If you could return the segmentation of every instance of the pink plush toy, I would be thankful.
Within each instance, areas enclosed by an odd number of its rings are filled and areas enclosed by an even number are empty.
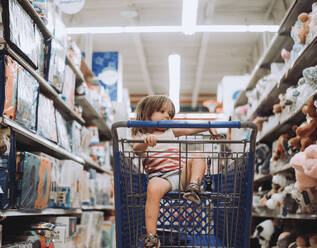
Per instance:
[[[311,158],[307,157],[306,150],[310,151],[308,153],[310,157],[313,155],[317,154],[316,147],[316,145],[311,145],[314,147],[309,149],[309,146],[304,152],[300,152],[293,156],[293,157],[290,162],[293,167],[294,167],[295,171],[296,179],[298,183],[299,189],[303,191],[317,186],[317,158]]]

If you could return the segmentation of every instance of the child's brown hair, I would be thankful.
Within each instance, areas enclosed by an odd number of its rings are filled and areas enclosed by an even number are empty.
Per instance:
[[[173,103],[170,98],[167,97],[162,95],[154,95],[152,96],[148,96],[141,99],[136,108],[136,120],[139,121],[151,121],[151,117],[154,112],[156,111],[160,111],[163,106],[165,102],[171,103],[173,110],[171,118],[175,117],[175,107]],[[137,133],[143,133],[141,134],[147,133],[147,129],[145,128],[138,128],[134,127],[133,129],[132,127],[132,133],[133,135],[137,135]]]

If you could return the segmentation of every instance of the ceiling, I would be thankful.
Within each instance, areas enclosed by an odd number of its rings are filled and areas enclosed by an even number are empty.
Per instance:
[[[250,73],[258,59],[263,54],[263,37],[268,34],[258,33],[197,33],[193,35],[187,35],[180,33],[144,33],[140,34],[96,34],[91,36],[93,51],[118,51],[122,54],[123,64],[123,84],[132,95],[141,95],[150,93],[151,91],[155,94],[168,94],[168,54],[177,53],[181,55],[181,98],[192,99],[194,94],[198,95],[198,100],[205,96],[210,98],[216,95],[218,84],[224,75],[237,75]],[[151,25],[155,26],[162,25],[181,25],[182,0],[86,0],[84,8],[78,13],[74,15],[62,15],[67,27],[90,26],[119,26],[138,25],[142,26]],[[201,25],[214,24],[279,24],[292,0],[199,0],[197,24]],[[73,35],[74,39],[84,52],[87,47],[87,35]],[[132,20],[122,16],[122,11],[133,10],[138,12],[138,17]]]

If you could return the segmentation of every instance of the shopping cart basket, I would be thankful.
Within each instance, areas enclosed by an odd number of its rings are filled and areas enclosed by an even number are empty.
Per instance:
[[[131,148],[134,143],[142,143],[144,140],[134,140],[123,138],[118,139],[118,128],[144,127],[155,128],[247,128],[251,130],[249,139],[233,140],[212,140],[204,135],[190,136],[176,140],[161,140],[157,142],[178,144],[179,150],[179,158],[187,160],[193,153],[198,152],[206,161],[207,165],[206,174],[202,184],[201,203],[198,204],[182,199],[183,192],[168,192],[161,201],[160,214],[158,219],[157,228],[161,243],[161,247],[248,247],[249,243],[254,155],[257,128],[252,122],[241,123],[236,121],[228,122],[213,122],[159,121],[155,122],[149,121],[128,121],[114,123],[112,127],[113,143],[113,149],[115,161],[114,178],[115,182],[116,228],[117,247],[122,248],[143,247],[143,238],[145,234],[145,218],[144,214],[146,197],[147,178],[141,161],[148,156],[148,152],[136,154]],[[162,153],[162,157],[167,156]]]

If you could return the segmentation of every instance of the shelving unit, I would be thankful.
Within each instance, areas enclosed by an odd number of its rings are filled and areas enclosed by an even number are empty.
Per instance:
[[[280,27],[277,33],[273,38],[270,44],[264,53],[261,57],[251,73],[250,79],[245,90],[240,93],[235,103],[234,107],[238,107],[247,103],[246,91],[254,88],[258,80],[265,75],[266,75],[271,63],[274,62],[283,62],[280,53],[281,49],[284,48],[288,50],[290,49],[293,43],[292,39],[289,35],[291,28],[294,24],[299,14],[303,12],[307,12],[311,11],[311,6],[314,0],[295,0],[289,9],[287,13],[281,22]]]
[[[106,121],[95,109],[87,99],[85,96],[76,96],[75,101],[78,105],[82,106],[83,110],[83,116],[86,121],[87,125],[94,125],[98,127],[100,136],[103,139],[107,140],[111,139],[111,132],[109,127]]]
[[[29,65],[25,61],[25,60],[12,50],[7,43],[2,43],[0,49],[3,49],[18,62],[39,82],[40,87],[40,91],[50,97],[54,102],[57,108],[64,113],[64,114],[68,119],[73,119],[80,123],[80,124],[84,124],[85,123],[84,119],[65,103],[58,94],[48,82],[41,76]]]
[[[289,159],[288,162],[280,163],[279,163],[277,167],[279,168],[279,169],[275,171],[271,171],[269,174],[265,175],[258,175],[254,177],[254,183],[256,184],[267,180],[271,178],[272,178],[273,175],[277,174],[290,169],[292,167],[289,162]]]
[[[317,48],[317,37],[315,37],[312,42],[305,47],[305,48],[294,62],[290,69],[283,75],[279,82],[279,84],[275,84],[273,88],[269,89],[264,95],[257,106],[253,110],[248,113],[248,120],[253,116],[260,110],[262,114],[266,114],[272,111],[273,105],[279,102],[278,97],[280,93],[285,93],[286,89],[291,86],[296,85],[298,81],[302,74],[302,71],[306,68],[317,64],[317,58],[316,54],[314,54]]]
[[[0,210],[0,217],[6,217],[25,216],[32,216],[51,215],[77,215],[82,214],[82,210],[80,209],[53,209],[33,210],[23,210],[12,209],[8,210]]]
[[[252,216],[257,217],[268,218],[272,218],[289,219],[302,219],[311,220],[315,220],[317,219],[317,215],[315,214],[288,214],[285,216],[284,216],[280,214],[277,215],[265,213],[254,213],[253,211]]]

